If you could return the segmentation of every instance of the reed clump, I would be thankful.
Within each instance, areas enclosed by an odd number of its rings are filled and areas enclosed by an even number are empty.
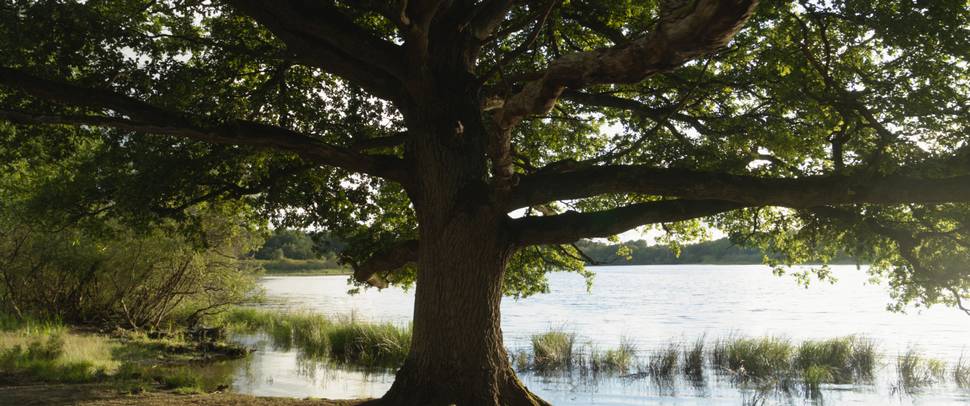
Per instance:
[[[609,349],[601,352],[594,349],[590,351],[590,366],[594,372],[625,373],[629,371],[635,362],[636,354],[636,347],[632,342],[625,338],[621,338],[618,347]]]
[[[794,347],[788,339],[779,337],[763,337],[759,338],[734,338],[717,341],[712,352],[712,358],[716,366],[729,371],[740,379],[751,377],[762,378],[787,373],[790,369],[794,352]]]
[[[953,373],[954,382],[961,388],[970,388],[970,362],[965,359],[962,354],[954,366]]]
[[[683,354],[683,371],[685,376],[692,381],[698,381],[703,379],[704,365],[705,341],[705,337],[700,337],[689,345],[685,347]]]
[[[647,369],[651,376],[656,379],[671,380],[677,371],[679,354],[680,354],[679,344],[675,343],[667,343],[665,347],[657,351],[650,356]]]
[[[533,354],[533,369],[542,372],[562,371],[567,370],[573,366],[575,360],[579,358],[574,352],[575,342],[575,334],[565,332],[561,330],[554,330],[543,333],[534,335],[531,338]]]
[[[822,383],[850,383],[859,380],[867,380],[872,378],[878,358],[874,343],[869,339],[853,336],[848,336],[822,340],[811,340],[803,342],[799,345],[794,360],[794,365],[805,377],[806,381],[810,380]]]
[[[903,390],[909,392],[927,386],[944,379],[946,366],[944,362],[940,360],[926,357],[913,348],[909,348],[905,353],[897,357],[897,364],[898,384]]]
[[[235,331],[248,332],[262,332],[267,334],[275,346],[286,349],[297,348],[304,357],[331,361],[364,367],[381,368],[395,368],[403,364],[411,343],[411,327],[401,327],[388,323],[366,323],[350,317],[336,320],[332,320],[322,315],[309,313],[283,313],[244,308],[232,310],[225,318],[225,322]]]

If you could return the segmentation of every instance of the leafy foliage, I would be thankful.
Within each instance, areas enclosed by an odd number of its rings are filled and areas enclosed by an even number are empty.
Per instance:
[[[527,118],[511,132],[515,170],[520,175],[584,164],[627,164],[787,179],[811,175],[872,177],[897,173],[940,177],[966,174],[970,67],[970,13],[965,0],[910,2],[859,0],[813,1],[763,1],[745,27],[724,50],[639,82],[567,90],[550,113]],[[351,149],[358,141],[398,134],[406,129],[402,110],[352,82],[298,60],[284,43],[264,27],[225,3],[194,0],[41,2],[21,0],[0,5],[0,58],[5,66],[94,88],[100,87],[218,124],[247,120],[310,134],[318,141]],[[81,127],[12,125],[0,123],[0,166],[9,175],[0,189],[0,203],[19,190],[35,187],[39,194],[30,204],[80,218],[95,212],[146,226],[206,201],[239,200],[282,227],[325,229],[347,244],[340,254],[345,263],[358,263],[398,241],[417,238],[418,226],[411,198],[400,184],[338,168],[310,164],[293,154],[246,146],[217,145],[165,135],[149,136],[137,131]],[[730,233],[732,241],[760,248],[771,265],[831,261],[843,253],[871,264],[870,273],[891,283],[896,309],[941,303],[959,306],[970,293],[967,203],[880,206],[859,204],[810,209],[749,208],[711,218],[664,225],[672,245],[701,238],[701,224],[712,224]],[[522,86],[515,78],[535,76],[560,56],[626,43],[656,30],[659,1],[572,0],[552,3],[545,19],[543,7],[532,2],[516,3],[483,46],[469,75],[480,75],[483,96],[512,94]],[[526,248],[515,254],[504,290],[520,297],[545,291],[544,274],[558,269],[583,272],[581,255],[571,246]],[[407,35],[378,6],[335,0],[334,7],[371,36],[400,45]],[[601,195],[530,208],[529,215],[600,211],[663,198],[630,193]],[[0,109],[66,115],[105,113],[96,108],[60,106],[5,87],[0,92]],[[407,158],[406,148],[396,144],[375,149],[389,156]],[[406,285],[414,281],[414,267],[407,267],[391,281]],[[34,180],[17,179],[33,171]],[[824,265],[815,274],[826,277]]]

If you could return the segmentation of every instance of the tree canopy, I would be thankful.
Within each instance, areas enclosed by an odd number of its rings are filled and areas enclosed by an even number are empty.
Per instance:
[[[117,216],[141,223],[185,214],[187,208],[211,200],[243,200],[283,226],[323,227],[348,244],[343,254],[359,281],[377,285],[416,282],[415,336],[409,357],[387,397],[400,404],[539,404],[509,368],[498,325],[500,295],[542,292],[545,272],[566,269],[581,271],[585,257],[572,243],[582,238],[608,237],[645,224],[663,228],[670,240],[698,238],[709,225],[772,252],[772,263],[827,261],[841,251],[870,264],[870,273],[889,280],[897,307],[943,303],[961,307],[970,290],[970,147],[968,141],[970,10],[966,1],[813,0],[791,1],[719,0],[404,0],[400,1],[286,0],[39,1],[13,0],[0,5],[0,115],[4,171],[29,171],[32,164],[73,155],[37,203],[84,216]]]

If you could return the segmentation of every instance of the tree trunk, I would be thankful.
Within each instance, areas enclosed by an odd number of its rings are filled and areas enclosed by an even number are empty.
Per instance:
[[[414,312],[413,339],[409,357],[399,372],[392,388],[378,404],[409,405],[527,405],[531,406],[548,404],[526,390],[515,375],[504,347],[500,324],[500,307],[504,271],[511,251],[502,234],[499,217],[485,213],[467,213],[458,215],[442,228],[422,227]]]

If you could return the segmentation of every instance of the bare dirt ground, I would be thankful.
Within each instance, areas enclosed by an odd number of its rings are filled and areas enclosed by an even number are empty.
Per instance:
[[[160,392],[145,393],[136,395],[120,394],[116,388],[98,384],[96,385],[37,385],[0,387],[0,405],[24,406],[45,405],[124,406],[157,406],[180,405],[215,406],[253,405],[258,406],[351,406],[360,404],[362,400],[350,401],[337,401],[318,399],[269,398],[223,393],[188,395]]]

